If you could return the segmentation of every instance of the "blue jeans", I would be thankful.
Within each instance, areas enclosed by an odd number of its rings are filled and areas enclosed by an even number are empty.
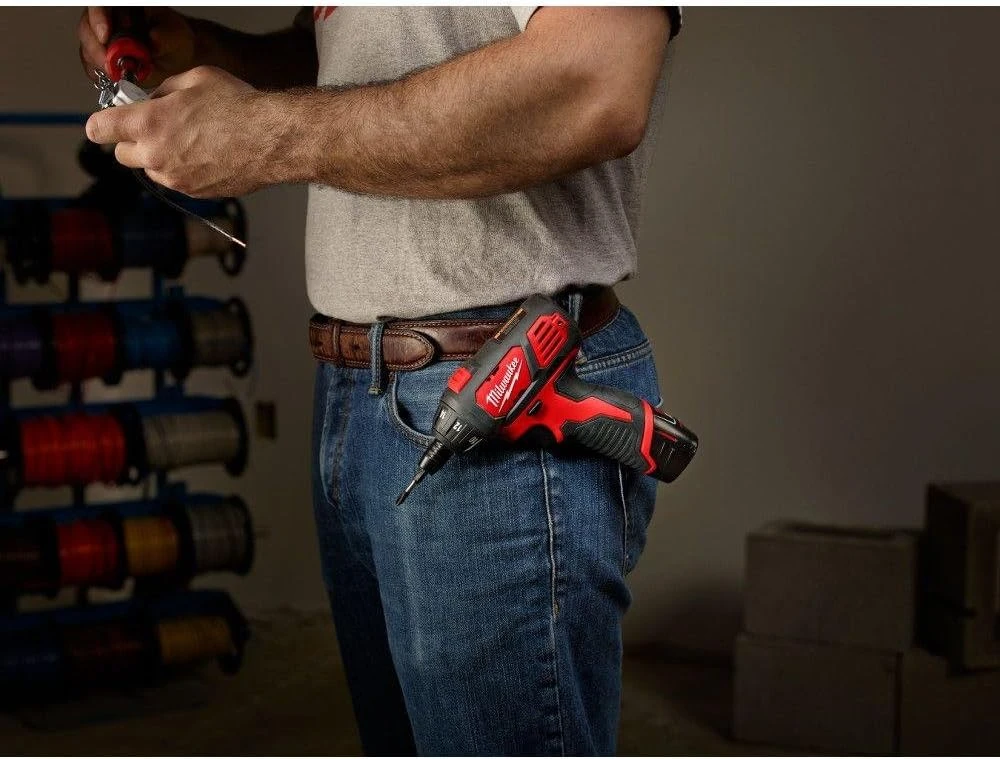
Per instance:
[[[381,393],[369,370],[319,365],[315,389],[313,482],[315,511],[324,575],[363,746],[368,754],[561,755],[614,754],[620,707],[622,638],[620,624],[631,598],[625,579],[642,550],[655,498],[655,480],[570,446],[542,449],[487,443],[426,478],[401,507],[393,504],[427,445],[438,401],[456,362],[439,362],[416,372],[389,373]],[[632,313],[622,307],[610,323],[584,340],[578,372],[582,379],[628,390],[658,405],[660,398],[651,347]],[[454,315],[502,318],[514,309],[499,307]]]

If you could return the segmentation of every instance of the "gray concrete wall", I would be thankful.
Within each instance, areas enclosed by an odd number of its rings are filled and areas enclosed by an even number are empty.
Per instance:
[[[658,155],[650,172],[639,278],[621,289],[654,340],[667,407],[694,427],[704,442],[696,462],[678,483],[662,488],[646,554],[632,577],[634,604],[625,624],[630,642],[660,640],[702,648],[727,649],[739,624],[744,534],[769,518],[784,517],[853,523],[917,524],[926,480],[995,477],[999,407],[1000,355],[994,347],[1000,321],[992,295],[1000,270],[997,224],[1000,115],[992,34],[1000,18],[997,10],[873,9],[691,9],[686,13]],[[260,559],[251,577],[229,583],[246,607],[318,607],[325,603],[318,576],[308,494],[308,418],[312,376],[303,327],[308,311],[302,279],[301,231],[305,196],[299,187],[259,192],[249,198],[252,255],[244,276],[232,282],[205,264],[184,279],[193,291],[244,295],[254,313],[261,361],[255,384],[205,374],[195,386],[278,402],[280,438],[255,443],[250,473],[232,488],[247,497],[268,534],[260,542]],[[73,42],[76,10],[5,9],[0,12],[0,103],[4,109],[90,109],[94,94],[78,72]],[[5,191],[52,192],[79,189],[82,180],[70,167],[74,135],[19,132],[0,133],[0,178]],[[227,8],[199,12],[247,30],[270,29],[292,15],[288,8]],[[197,482],[229,490],[228,479],[206,471]]]

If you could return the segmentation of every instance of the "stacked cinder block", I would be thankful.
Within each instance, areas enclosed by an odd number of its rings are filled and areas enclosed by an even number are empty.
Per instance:
[[[915,534],[899,531],[827,527],[779,521],[748,535],[744,633],[737,641],[734,733],[741,740],[836,751],[886,754],[896,750],[895,720],[900,653],[912,647],[916,602],[917,540]]]
[[[908,530],[827,527],[793,522],[772,523],[748,536],[745,629],[737,641],[734,728],[737,739],[838,752],[923,754],[997,752],[1000,748],[1000,671],[969,673],[970,668],[992,666],[1000,659],[995,630],[998,597],[997,542],[1000,531],[1000,484],[929,488],[926,531],[922,534]]]

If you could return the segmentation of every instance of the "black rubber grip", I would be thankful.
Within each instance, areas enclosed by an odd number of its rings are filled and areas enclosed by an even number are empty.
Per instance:
[[[644,408],[641,400],[633,395],[610,387],[594,385],[581,380],[570,367],[556,383],[555,389],[558,393],[580,403],[590,398],[596,398],[630,415],[629,421],[601,414],[582,422],[567,422],[562,429],[565,436],[596,452],[631,468],[645,472],[650,467],[641,452],[644,417]]]
[[[623,421],[604,417],[597,417],[582,423],[569,423],[563,428],[566,436],[599,454],[603,455],[628,467],[645,472],[648,468],[648,464],[641,453],[641,429],[637,430],[634,426]]]

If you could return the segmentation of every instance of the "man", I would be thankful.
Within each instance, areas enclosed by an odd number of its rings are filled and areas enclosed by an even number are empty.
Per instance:
[[[624,579],[642,548],[655,494],[655,481],[580,450],[489,445],[454,460],[422,484],[401,507],[392,505],[428,442],[438,399],[452,370],[530,293],[550,293],[568,308],[585,333],[578,373],[591,382],[621,387],[657,404],[660,400],[649,344],[631,313],[618,306],[610,286],[635,272],[639,202],[666,79],[668,39],[680,29],[677,9],[647,8],[327,8],[303,11],[290,29],[256,37],[163,9],[149,9],[157,88],[151,101],[94,114],[86,126],[90,140],[115,146],[116,158],[160,183],[194,196],[240,195],[278,182],[310,182],[306,259],[309,297],[318,312],[310,336],[318,358],[314,431],[315,510],[325,577],[364,749],[374,754],[613,754],[619,714],[622,616],[631,599]],[[80,22],[81,57],[87,70],[102,66],[110,22],[102,9],[88,9]]]

